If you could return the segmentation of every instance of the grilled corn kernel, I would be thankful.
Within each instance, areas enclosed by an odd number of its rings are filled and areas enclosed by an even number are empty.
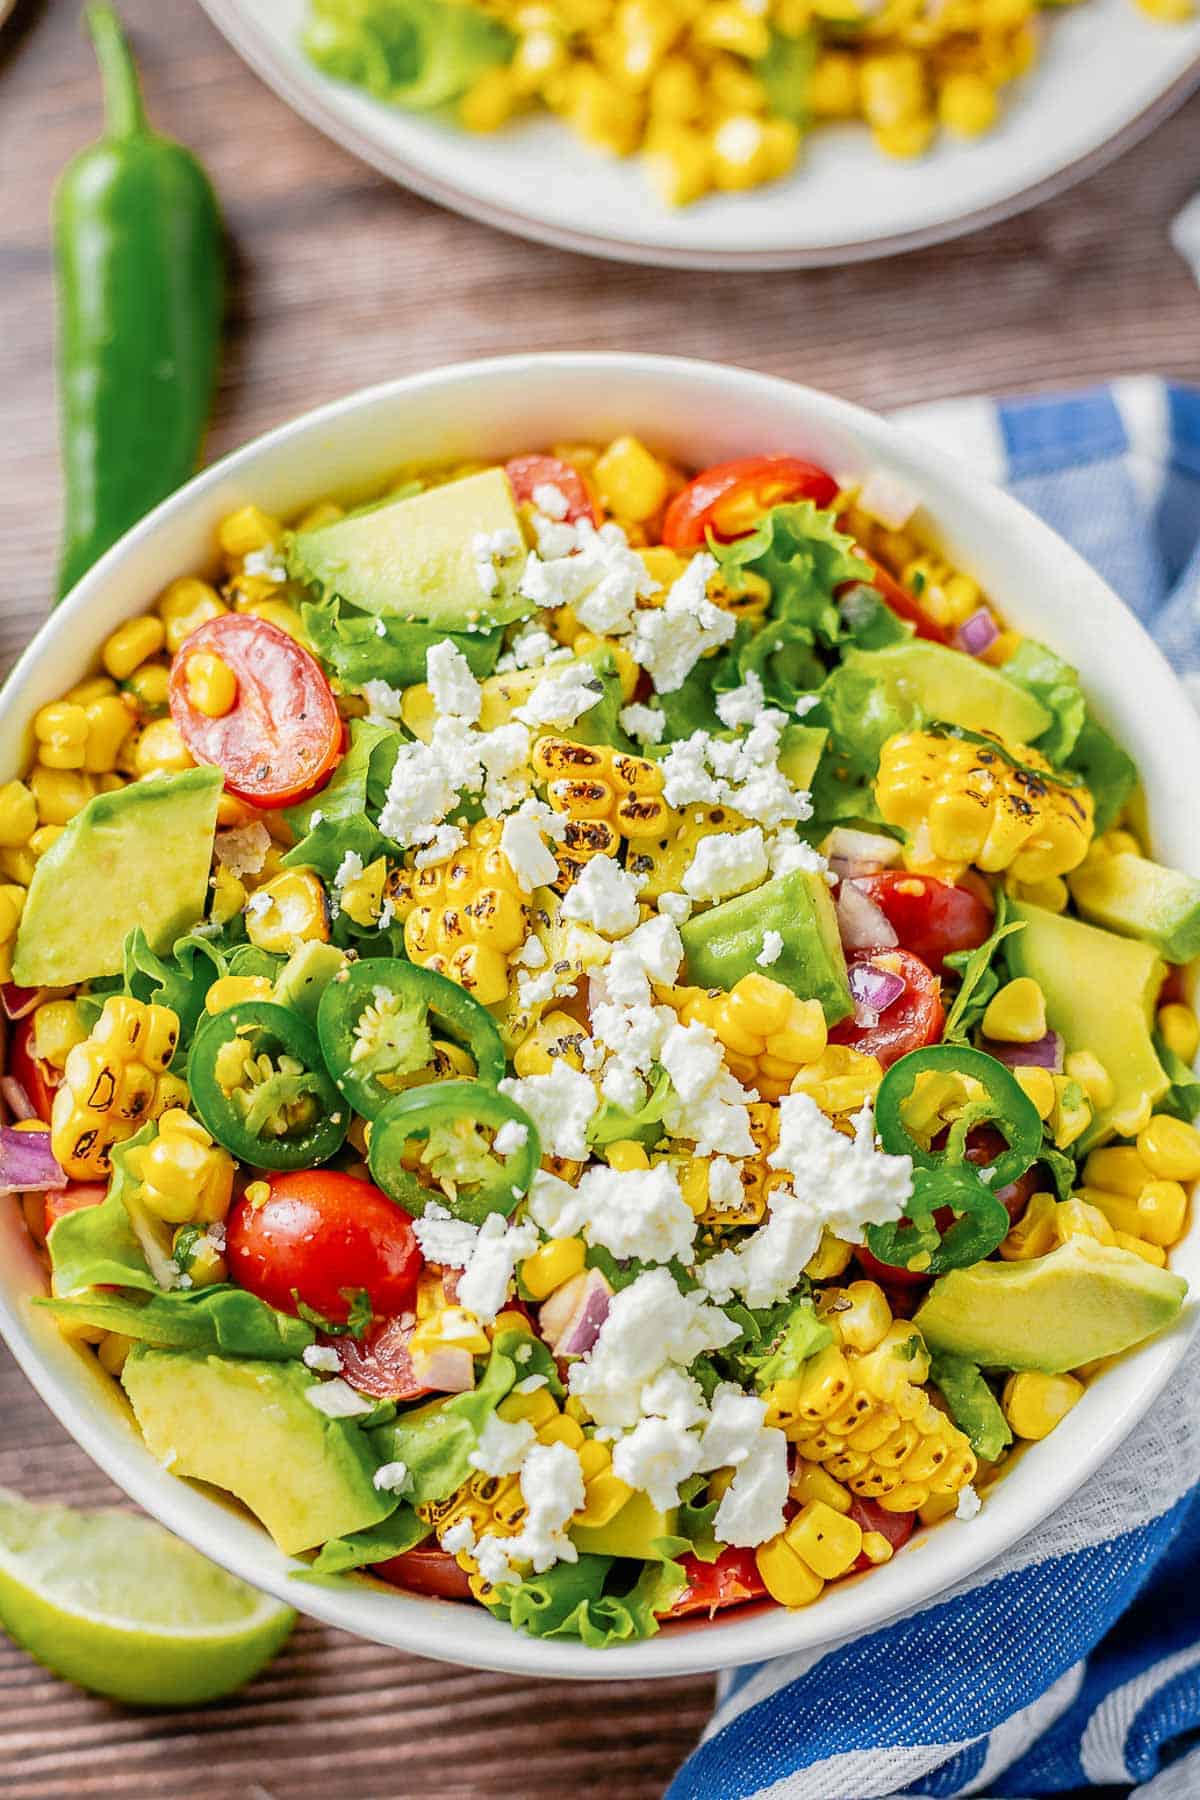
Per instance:
[[[31,841],[29,845],[18,848],[0,847],[0,873],[26,887],[32,882],[36,866],[36,854]]]
[[[87,803],[97,792],[96,778],[81,771],[48,768],[39,763],[29,774],[29,784],[37,804],[39,821],[44,825],[66,825]]]
[[[784,1531],[755,1550],[756,1565],[768,1592],[782,1605],[794,1609],[811,1604],[819,1598],[824,1588],[824,1582],[791,1546]]]
[[[893,1315],[884,1291],[874,1282],[859,1279],[842,1290],[837,1290],[831,1303],[822,1309],[822,1315],[844,1347],[864,1353],[873,1350],[884,1340],[893,1324]]]
[[[883,1076],[882,1067],[877,1058],[848,1046],[828,1045],[816,1063],[800,1069],[791,1082],[789,1092],[808,1093],[827,1116],[835,1117],[858,1111],[877,1092]]]
[[[1013,1068],[1012,1073],[1018,1084],[1037,1109],[1039,1116],[1043,1121],[1049,1118],[1056,1102],[1056,1092],[1051,1072],[1043,1067],[1031,1065],[1024,1065]]]
[[[64,827],[55,825],[46,825],[38,828],[30,838],[28,848],[37,858],[42,857],[51,846],[62,834]]]
[[[1071,1076],[1062,1074],[1052,1076],[1055,1088],[1055,1103],[1047,1122],[1056,1147],[1065,1150],[1086,1131],[1092,1120],[1093,1108],[1080,1083]]]
[[[189,635],[201,625],[226,613],[228,609],[210,584],[193,577],[184,577],[171,583],[158,600],[157,609],[165,629],[166,648],[174,656]]]
[[[484,133],[500,130],[524,104],[525,96],[510,67],[496,66],[484,71],[458,101],[458,117],[469,131]]]
[[[88,727],[86,714],[80,705],[58,701],[42,707],[34,717],[34,730],[39,760],[48,768],[67,770],[82,769],[84,762]]]
[[[1065,1058],[1064,1071],[1067,1076],[1078,1083],[1093,1108],[1100,1108],[1109,1104],[1114,1095],[1114,1086],[1111,1076],[1093,1052],[1086,1050],[1070,1054]]]
[[[252,505],[248,505],[222,520],[217,535],[219,547],[226,556],[240,559],[255,551],[267,549],[281,538],[283,529],[279,521]]]
[[[134,1134],[147,1119],[157,1115],[160,1100],[169,1091],[163,1084],[172,1080],[163,1074],[179,1040],[179,1017],[167,1007],[145,1004],[126,996],[109,996],[90,1036],[70,1049],[53,1106],[51,1136],[54,1154],[69,1176],[84,1181],[108,1175],[111,1147]]]
[[[1023,1371],[1009,1377],[1002,1394],[1002,1408],[1007,1421],[1015,1436],[1034,1441],[1045,1438],[1077,1403],[1084,1391],[1083,1384],[1070,1375],[1049,1375],[1035,1371]]]
[[[167,636],[162,619],[151,615],[142,615],[123,624],[105,642],[102,652],[102,662],[109,675],[120,682],[129,679],[140,666],[162,649]]]
[[[222,718],[234,708],[238,692],[237,677],[227,663],[215,653],[197,650],[187,657],[185,669],[188,700],[193,707],[207,717]]]
[[[713,187],[713,159],[709,138],[705,132],[682,122],[663,122],[652,127],[647,137],[645,152],[646,172],[659,198],[668,206],[680,207],[692,204]]]
[[[623,436],[612,442],[597,460],[593,473],[601,500],[606,509],[621,519],[641,523],[659,512],[667,498],[668,478],[664,465],[635,437]]]
[[[853,1497],[849,1490],[832,1478],[820,1465],[798,1459],[796,1469],[789,1484],[789,1492],[802,1503],[818,1501],[842,1515],[850,1512],[853,1502]]]
[[[1191,1008],[1179,1003],[1170,1003],[1158,1008],[1157,1025],[1166,1047],[1188,1064],[1192,1064],[1200,1047],[1200,1023]]]
[[[288,954],[304,941],[328,942],[330,935],[329,907],[323,882],[313,870],[300,868],[286,870],[258,889],[247,904],[246,923],[247,937],[256,947],[278,954]]]
[[[855,117],[859,109],[859,64],[854,56],[840,50],[824,50],[817,56],[809,81],[807,96],[808,105],[814,117],[826,119],[849,119]]]
[[[122,1334],[108,1331],[96,1348],[97,1359],[108,1374],[115,1378],[119,1378],[129,1355],[135,1344],[135,1340]]]
[[[110,774],[116,769],[121,750],[134,727],[135,721],[132,709],[116,694],[95,697],[83,706],[87,726],[83,768],[89,773]]]
[[[18,884],[0,884],[0,941],[7,944],[15,937],[22,913],[26,895],[26,890]]]
[[[836,1579],[848,1572],[861,1552],[863,1534],[860,1526],[850,1517],[819,1500],[814,1500],[805,1505],[787,1527],[784,1535],[789,1545],[813,1571],[827,1581]]]
[[[63,999],[43,1002],[33,1013],[32,1051],[35,1057],[59,1070],[64,1069],[69,1052],[88,1035],[79,1015],[79,1011],[74,1001]]]
[[[143,729],[136,741],[133,752],[134,769],[139,777],[182,772],[194,766],[194,761],[174,721],[169,717],[151,720]]]
[[[28,786],[23,781],[13,779],[0,786],[0,848],[18,848],[28,843],[38,825],[38,809],[36,799]]]
[[[225,1218],[233,1195],[234,1159],[214,1141],[205,1129],[180,1108],[163,1112],[154,1141],[128,1152],[129,1165],[141,1185],[140,1196],[150,1211],[170,1224],[215,1223]]]
[[[1200,1178],[1200,1135],[1192,1125],[1165,1114],[1159,1114],[1152,1117],[1137,1139],[1137,1149],[1143,1161],[1154,1176],[1170,1182],[1190,1182]]]
[[[926,77],[920,57],[913,52],[901,51],[864,57],[861,66],[861,99],[863,115],[869,125],[878,130],[887,130],[925,116],[927,109]]]
[[[1136,1198],[1151,1178],[1151,1171],[1135,1146],[1111,1146],[1090,1152],[1084,1166],[1084,1180],[1088,1185]]]
[[[969,138],[981,135],[992,129],[998,116],[999,107],[996,89],[980,75],[964,72],[949,75],[941,84],[938,95],[938,114],[941,124],[948,130],[959,136]]]
[[[140,718],[160,717],[168,710],[170,670],[165,663],[152,661],[140,665],[122,684],[124,691],[131,697]]]
[[[846,1270],[853,1256],[853,1245],[839,1239],[826,1229],[822,1233],[821,1242],[817,1251],[805,1266],[804,1272],[811,1281],[834,1280]]]
[[[622,1172],[644,1171],[649,1169],[650,1161],[644,1146],[636,1140],[617,1140],[609,1145],[605,1152],[605,1158],[610,1168]]]
[[[211,1014],[216,1014],[244,1001],[269,1000],[273,990],[273,983],[264,976],[223,976],[211,984],[205,996],[205,1010]]]
[[[540,1301],[582,1271],[585,1264],[585,1244],[578,1238],[553,1239],[544,1244],[520,1265],[520,1274],[525,1287],[535,1301]]]
[[[1019,1043],[1034,1043],[1045,1037],[1047,1030],[1045,997],[1037,982],[1028,977],[1018,977],[1001,987],[989,1004],[983,1016],[982,1027],[985,1035],[1004,1042]]]

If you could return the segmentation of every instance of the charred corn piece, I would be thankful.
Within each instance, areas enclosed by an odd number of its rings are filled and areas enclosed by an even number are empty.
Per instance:
[[[140,1197],[152,1213],[171,1224],[213,1224],[225,1218],[233,1195],[234,1159],[211,1139],[210,1134],[184,1111],[174,1107],[161,1115],[157,1137],[151,1142],[129,1152],[129,1166],[141,1184]]]
[[[54,1099],[50,1140],[57,1160],[74,1180],[93,1180],[108,1176],[112,1146],[134,1135],[145,1121],[177,1102],[181,1083],[164,1073],[179,1040],[179,1019],[171,1009],[147,1004],[127,996],[109,996],[90,1036],[70,1049],[65,1061],[63,1081]]]

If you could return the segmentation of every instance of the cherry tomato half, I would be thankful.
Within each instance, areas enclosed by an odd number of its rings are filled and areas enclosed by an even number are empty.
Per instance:
[[[669,1610],[659,1616],[666,1618],[677,1618],[703,1612],[711,1616],[718,1610],[761,1597],[767,1593],[752,1549],[729,1547],[722,1551],[714,1562],[708,1564],[688,1553],[679,1558],[687,1578],[687,1584]]]
[[[26,1017],[17,1022],[12,1031],[8,1057],[8,1073],[22,1087],[38,1117],[45,1123],[50,1123],[54,1094],[61,1080],[59,1073],[35,1057],[32,1045],[34,1025],[34,1017]]]
[[[360,1341],[348,1336],[331,1340],[331,1346],[339,1356],[342,1375],[358,1391],[382,1400],[408,1401],[432,1391],[415,1378],[409,1347],[416,1321],[411,1311],[382,1321],[369,1330]]]
[[[680,550],[704,545],[710,532],[719,541],[728,542],[751,531],[761,514],[776,505],[811,498],[819,508],[829,506],[837,494],[837,484],[827,472],[815,464],[793,456],[776,454],[740,459],[716,465],[699,474],[675,496],[667,510],[662,531],[662,543]]]
[[[936,624],[921,607],[917,596],[900,584],[880,562],[861,546],[857,546],[857,553],[873,565],[874,575],[870,584],[879,592],[888,608],[900,618],[913,625],[917,637],[944,644],[949,642],[951,634]]]
[[[472,1599],[468,1576],[451,1555],[438,1547],[421,1545],[372,1566],[372,1572],[382,1580],[416,1593],[455,1601]]]
[[[848,1515],[865,1533],[876,1532],[885,1537],[894,1552],[902,1547],[912,1535],[917,1517],[915,1512],[888,1512],[872,1500],[854,1497]],[[852,1573],[875,1566],[863,1552],[851,1568]]]
[[[387,1319],[410,1307],[423,1260],[408,1215],[369,1182],[341,1173],[321,1169],[280,1174],[271,1179],[269,1197],[257,1207],[243,1196],[236,1201],[227,1221],[227,1258],[233,1279],[265,1302],[294,1315],[300,1302],[336,1324],[347,1320],[350,1296],[365,1289],[374,1313]]]
[[[62,1217],[79,1210],[99,1204],[105,1199],[107,1192],[106,1183],[70,1183],[64,1188],[47,1192],[44,1201],[44,1232],[48,1235],[52,1226]]]
[[[830,1042],[851,1047],[877,1058],[885,1070],[903,1055],[940,1040],[945,1015],[940,996],[940,981],[920,958],[903,949],[857,951],[850,959],[850,967],[876,963],[885,969],[900,974],[906,985],[903,994],[880,1015],[874,1026],[859,1026],[853,1017],[842,1021],[829,1032]]]
[[[599,525],[599,517],[585,482],[576,469],[561,459],[548,455],[530,454],[511,459],[504,467],[517,503],[533,502],[535,489],[545,486],[555,487],[567,503],[565,522],[574,523],[585,517],[594,525]]]
[[[934,877],[900,870],[890,870],[851,878],[854,885],[864,892],[884,914],[895,931],[901,947],[926,963],[934,974],[942,975],[945,955],[982,944],[992,929],[993,912],[990,902],[968,886],[951,884]]]
[[[222,769],[229,792],[262,808],[273,809],[291,805],[323,786],[341,758],[345,734],[330,686],[313,656],[274,624],[251,614],[228,614],[201,625],[184,642],[172,663],[169,688],[170,715],[196,761]],[[195,708],[189,698],[187,668],[191,656],[202,651],[217,655],[237,676],[237,694],[230,712],[213,718]]]

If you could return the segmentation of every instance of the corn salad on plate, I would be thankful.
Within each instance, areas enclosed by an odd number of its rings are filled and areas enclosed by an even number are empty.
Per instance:
[[[167,1470],[236,1496],[308,1582],[376,1583],[481,1609],[528,1636],[608,1650],[738,1608],[803,1610],[877,1570],[938,1520],[984,1515],[1022,1451],[1054,1433],[1110,1365],[1178,1320],[1189,1284],[1170,1267],[1200,1170],[1193,1063],[1200,1031],[1180,974],[1200,948],[1200,882],[1154,861],[1138,826],[1135,764],[1094,715],[1071,665],[1006,622],[924,523],[920,493],[883,468],[845,480],[807,456],[764,452],[696,471],[625,432],[606,442],[536,445],[502,461],[407,467],[365,504],[322,501],[285,520],[242,498],[220,521],[208,567],[179,575],[104,640],[95,672],[34,712],[32,762],[0,789],[4,1008],[10,1022],[0,1186],[17,1197],[50,1285],[34,1306],[125,1392],[148,1452]]]
[[[1190,0],[1088,0],[1079,6],[1038,8],[1032,0],[965,0],[916,8],[905,0],[870,9],[838,0],[681,4],[676,0],[481,0],[203,0],[214,20],[265,80],[314,123],[398,180],[443,203],[516,233],[619,259],[697,267],[766,268],[852,261],[950,237],[1028,205],[1098,166],[1171,110],[1194,86],[1200,61],[1200,31]]]

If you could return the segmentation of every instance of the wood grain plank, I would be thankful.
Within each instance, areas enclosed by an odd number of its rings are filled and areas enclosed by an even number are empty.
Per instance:
[[[713,276],[616,267],[503,238],[392,187],[292,115],[234,56],[191,0],[125,0],[153,116],[203,155],[225,204],[233,259],[226,365],[209,449],[216,456],[305,408],[372,382],[456,359],[541,348],[647,349],[728,360],[809,382],[881,408],[957,392],[1024,390],[1147,370],[1200,379],[1196,288],[1166,243],[1166,226],[1200,175],[1200,97],[1113,168],[1035,213],[951,245],[881,264],[800,274]],[[404,1657],[304,1621],[283,1655],[243,1697],[193,1714],[138,1715],[74,1692],[0,1641],[0,1791],[6,1800],[143,1800],[407,1800],[418,1795],[536,1799],[600,1777],[613,1800],[652,1800],[694,1741],[712,1704],[709,1680],[575,1685],[492,1676]],[[0,40],[0,661],[6,668],[44,614],[51,594],[60,502],[53,400],[53,310],[47,216],[56,173],[99,128],[96,70],[69,0],[23,0]],[[66,1436],[0,1352],[0,1483],[84,1503],[119,1503],[121,1497]]]

